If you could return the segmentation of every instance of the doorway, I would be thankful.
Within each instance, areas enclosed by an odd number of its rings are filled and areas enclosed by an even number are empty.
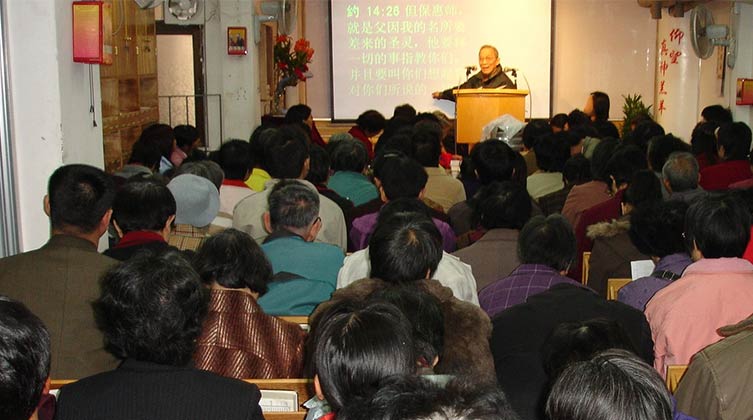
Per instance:
[[[203,33],[201,25],[169,25],[158,21],[156,25],[158,82],[160,122],[173,126],[187,124],[195,126],[199,132],[204,144],[208,144],[205,113],[206,105],[203,59]]]

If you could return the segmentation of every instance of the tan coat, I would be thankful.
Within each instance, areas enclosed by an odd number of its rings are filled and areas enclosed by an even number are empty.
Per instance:
[[[750,396],[753,389],[751,381],[751,372],[753,372],[753,315],[747,319],[735,325],[719,329],[719,334],[728,338],[707,347],[694,356],[688,370],[682,379],[675,395],[679,410],[687,414],[703,420],[723,419],[728,420],[753,418],[753,400]]]
[[[66,235],[55,235],[42,248],[0,260],[0,293],[21,301],[43,321],[50,333],[52,353],[51,377],[55,379],[74,379],[88,376],[116,368],[116,359],[103,350],[103,337],[95,325],[91,302],[99,296],[98,280],[105,271],[118,262],[99,253],[93,244],[83,239]]]

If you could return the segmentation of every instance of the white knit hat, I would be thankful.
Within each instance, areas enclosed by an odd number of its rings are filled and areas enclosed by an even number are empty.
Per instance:
[[[219,211],[220,202],[219,199],[219,192],[216,187],[212,182],[205,178],[190,174],[184,174],[176,177],[171,180],[167,187],[172,193],[176,202],[177,208],[175,222],[177,224],[187,224],[197,227],[204,227],[210,224],[216,217]]]

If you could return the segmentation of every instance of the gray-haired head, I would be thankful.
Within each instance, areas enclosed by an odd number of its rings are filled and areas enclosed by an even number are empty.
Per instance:
[[[186,162],[179,166],[175,173],[175,177],[186,174],[191,174],[205,178],[212,182],[216,187],[219,192],[224,176],[224,172],[218,163],[208,160],[203,160],[199,161]]]
[[[695,157],[690,152],[673,152],[662,167],[662,173],[663,179],[667,181],[672,192],[680,192],[692,190],[698,187],[699,175],[699,166]]]
[[[318,193],[300,182],[293,180],[284,180],[277,183],[273,188],[268,199],[268,203],[270,218],[270,223],[273,230],[277,230],[281,228],[289,228],[300,229],[308,227],[315,221],[319,214],[320,199]]]

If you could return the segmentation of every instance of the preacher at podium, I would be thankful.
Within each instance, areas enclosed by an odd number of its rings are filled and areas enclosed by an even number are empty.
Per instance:
[[[434,92],[431,96],[435,99],[442,99],[455,101],[455,95],[451,92],[456,89],[491,88],[502,88],[517,89],[516,85],[504,72],[500,64],[498,49],[490,45],[483,45],[479,51],[479,65],[480,71],[474,75],[461,85],[439,92]]]

